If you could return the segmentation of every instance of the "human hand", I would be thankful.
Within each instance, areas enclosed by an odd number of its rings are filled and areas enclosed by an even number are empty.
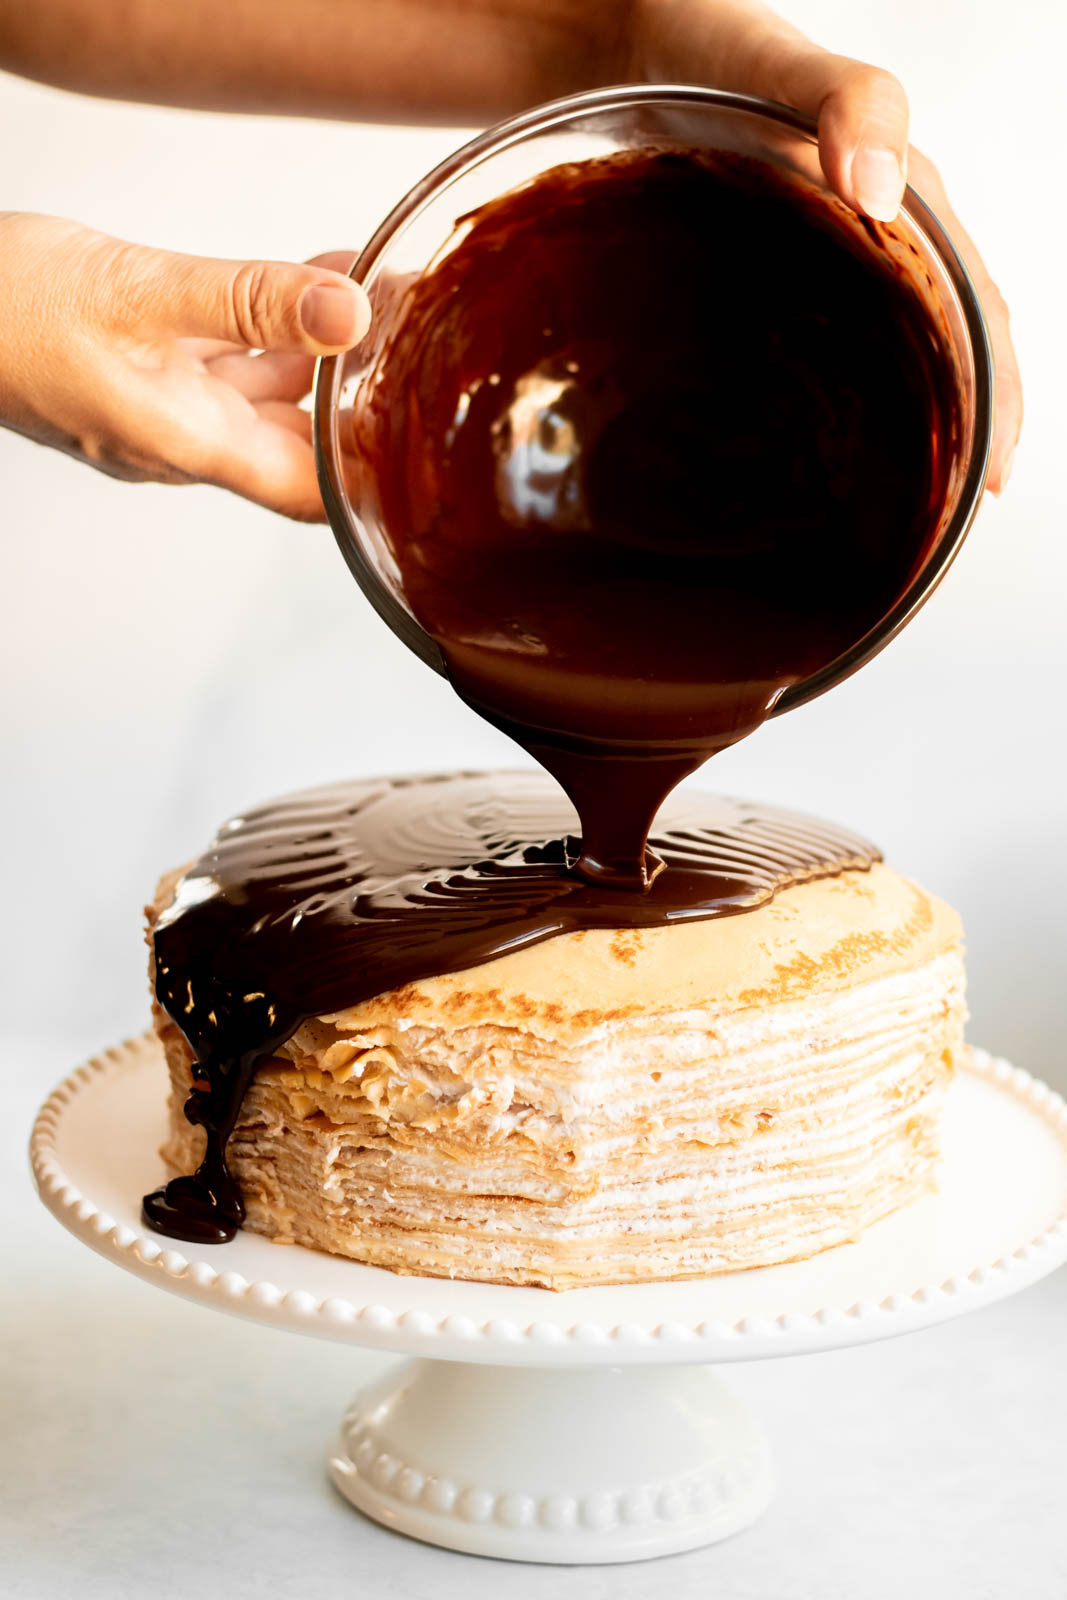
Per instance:
[[[0,423],[79,458],[112,476],[134,481],[216,484],[297,519],[323,518],[310,439],[310,417],[296,404],[310,389],[314,358],[350,348],[369,326],[370,310],[362,289],[343,275],[353,253],[321,255],[308,264],[213,260],[124,243],[69,221],[26,213],[0,213],[0,278],[6,310],[0,313]]]
[[[875,219],[889,221],[897,214],[908,177],[950,233],[974,281],[989,327],[997,368],[995,428],[987,487],[999,495],[1010,474],[1023,415],[1020,374],[1010,335],[1008,309],[975,246],[952,209],[937,170],[927,158],[908,144],[908,102],[901,84],[887,71],[823,50],[757,0],[634,0],[622,46],[624,76],[644,81],[694,81],[783,102],[817,119],[820,160],[828,182],[844,201]]]

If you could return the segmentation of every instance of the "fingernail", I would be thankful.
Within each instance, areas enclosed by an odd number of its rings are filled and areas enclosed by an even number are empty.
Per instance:
[[[320,345],[337,348],[348,348],[360,338],[366,326],[365,300],[354,284],[346,287],[339,285],[314,285],[304,291],[299,304],[300,321],[306,334]]]
[[[851,172],[851,186],[855,200],[866,214],[875,220],[890,221],[896,216],[902,201],[905,184],[904,174],[898,157],[889,149],[871,148],[861,145],[854,155]]]
[[[1017,449],[1013,446],[1005,458],[1000,470],[996,487],[993,492],[999,497],[1006,486],[1012,473]]]

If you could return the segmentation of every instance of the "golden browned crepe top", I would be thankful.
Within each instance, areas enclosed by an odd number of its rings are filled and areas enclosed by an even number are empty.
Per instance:
[[[959,943],[963,932],[956,912],[883,863],[784,889],[765,905],[740,915],[643,929],[593,930],[564,934],[473,968],[430,978],[378,996],[330,1017],[346,1031],[367,1029],[402,1014],[413,1020],[446,1020],[458,1028],[484,1025],[511,1026],[564,1041],[605,1023],[691,1008],[731,1010],[802,999],[810,994],[836,992],[923,964]]]

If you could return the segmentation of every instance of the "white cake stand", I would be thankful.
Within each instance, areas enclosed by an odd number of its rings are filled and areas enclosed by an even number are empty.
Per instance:
[[[861,1240],[802,1263],[679,1283],[552,1292],[400,1276],[244,1233],[224,1247],[174,1246],[142,1227],[139,1198],[161,1179],[158,1149],[165,1127],[165,1074],[158,1044],[145,1035],[88,1062],[57,1088],[39,1113],[30,1150],[40,1197],[65,1226],[95,1250],[160,1287],[218,1309],[318,1336],[417,1356],[359,1395],[345,1417],[329,1470],[342,1495],[377,1521],[429,1542],[479,1554],[540,1562],[597,1563],[636,1560],[712,1543],[753,1522],[770,1499],[773,1475],[759,1427],[706,1365],[849,1346],[912,1331],[994,1301],[1034,1282],[1067,1259],[1067,1104],[1031,1076],[980,1052],[949,1093],[941,1190],[873,1228]]]

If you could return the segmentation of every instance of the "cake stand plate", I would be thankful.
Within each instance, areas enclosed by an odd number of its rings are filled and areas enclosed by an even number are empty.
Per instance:
[[[107,1051],[72,1073],[41,1108],[30,1145],[40,1198],[71,1232],[114,1262],[169,1291],[239,1315],[332,1339],[415,1356],[355,1398],[329,1462],[333,1481],[351,1502],[379,1521],[429,1542],[485,1555],[532,1561],[596,1563],[634,1560],[683,1550],[725,1537],[752,1522],[771,1498],[772,1474],[763,1434],[707,1365],[823,1350],[903,1334],[989,1303],[1040,1279],[1067,1258],[1067,1104],[1027,1073],[978,1051],[948,1093],[939,1190],[868,1230],[862,1239],[799,1263],[682,1282],[550,1291],[403,1276],[244,1233],[222,1247],[176,1245],[144,1229],[139,1198],[161,1180],[158,1152],[166,1128],[166,1076],[159,1044],[148,1034]]]

